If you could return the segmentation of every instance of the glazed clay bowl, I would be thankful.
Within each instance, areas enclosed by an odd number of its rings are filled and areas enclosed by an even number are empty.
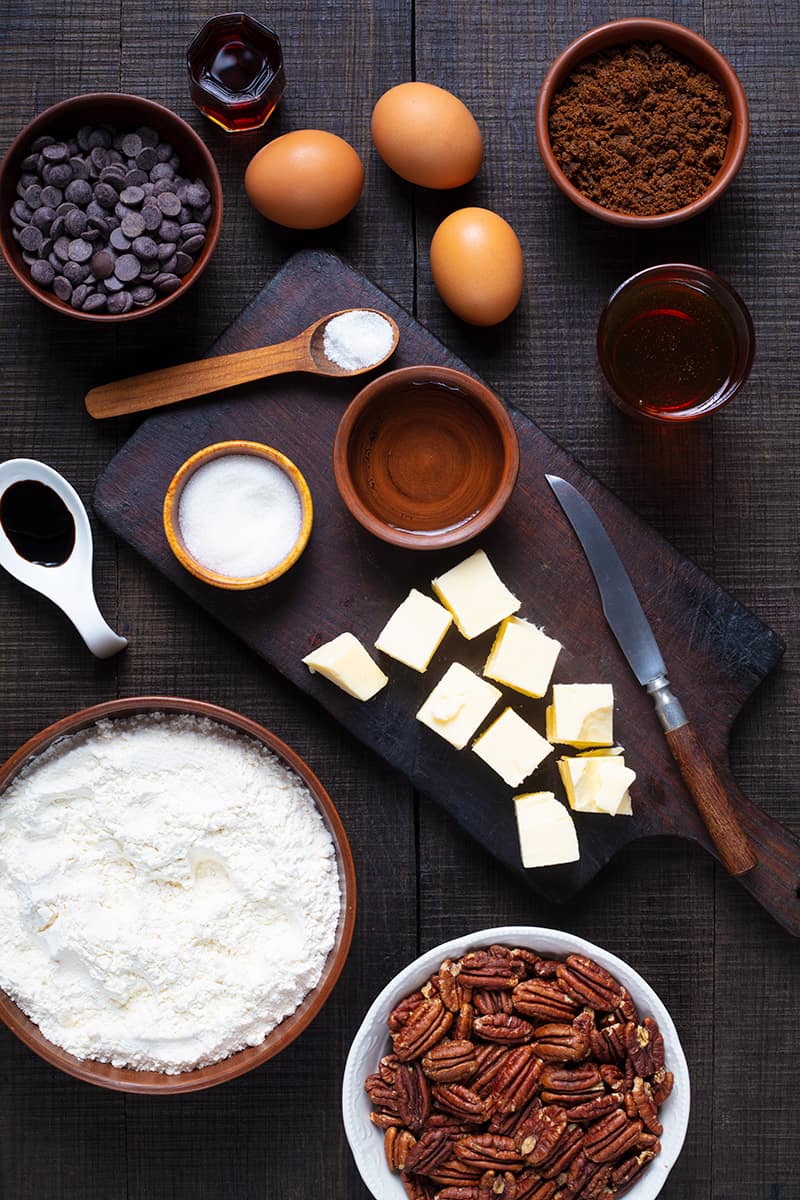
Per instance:
[[[687,220],[711,206],[728,188],[741,166],[749,136],[749,113],[745,92],[730,63],[708,42],[690,29],[669,21],[645,18],[631,18],[609,22],[586,32],[569,45],[555,60],[546,74],[537,99],[535,122],[538,146],[547,171],[564,194],[582,210],[607,222],[632,228],[653,229]],[[555,158],[550,141],[549,120],[551,102],[581,61],[603,50],[626,45],[634,42],[658,42],[678,53],[714,78],[722,86],[732,115],[726,151],[721,168],[707,190],[689,204],[679,209],[655,215],[636,215],[603,207],[586,196],[571,183]]]
[[[220,234],[223,211],[223,197],[220,177],[210,152],[192,127],[166,107],[143,97],[119,93],[87,93],[57,103],[36,116],[14,139],[0,166],[0,249],[10,270],[22,286],[38,300],[50,308],[71,317],[102,324],[133,320],[160,312],[187,291],[204,271],[216,247]],[[204,244],[194,264],[174,291],[141,308],[134,307],[122,314],[86,313],[61,300],[51,291],[36,284],[22,255],[22,248],[12,235],[11,207],[17,196],[16,188],[20,178],[22,161],[28,155],[30,144],[40,135],[71,136],[84,124],[107,125],[123,130],[148,125],[175,148],[181,162],[181,173],[191,179],[201,179],[210,192],[212,211]]]
[[[83,730],[103,720],[149,713],[190,714],[212,720],[258,741],[269,749],[307,784],[333,842],[341,893],[341,907],[335,941],[318,982],[293,1013],[282,1021],[259,1045],[243,1049],[218,1062],[177,1075],[115,1067],[107,1063],[77,1058],[46,1039],[40,1030],[4,992],[0,991],[0,1018],[21,1041],[51,1065],[76,1078],[109,1089],[133,1093],[165,1095],[207,1089],[237,1077],[265,1063],[293,1042],[319,1013],[334,988],[346,960],[352,939],[356,909],[356,886],[354,865],[347,836],[336,808],[319,780],[299,755],[274,734],[251,719],[211,703],[170,697],[146,696],[111,701],[83,709],[42,730],[16,751],[0,770],[0,794],[15,777],[22,767],[60,738]]]
[[[272,582],[289,570],[299,558],[308,543],[313,521],[313,506],[311,494],[305,478],[294,463],[279,451],[261,443],[244,440],[230,440],[205,447],[186,460],[170,482],[165,496],[162,515],[165,534],[171,550],[183,567],[201,581],[216,587],[231,590],[248,590],[260,587]],[[180,501],[184,488],[197,470],[212,460],[231,455],[250,455],[267,460],[281,468],[293,484],[301,505],[301,529],[291,551],[275,566],[257,576],[228,576],[210,569],[193,557],[182,535],[179,520]]]
[[[503,403],[484,384],[458,370],[424,365],[403,368],[378,377],[359,392],[344,413],[334,440],[333,461],[335,478],[342,499],[352,515],[368,531],[386,542],[407,548],[430,550],[460,544],[485,530],[503,509],[514,487],[519,469],[519,445],[511,419]]]
[[[376,1200],[405,1200],[406,1193],[399,1175],[389,1171],[385,1157],[383,1132],[370,1121],[371,1104],[363,1088],[367,1076],[377,1070],[381,1058],[392,1051],[386,1019],[402,999],[417,990],[433,975],[445,958],[458,959],[471,950],[498,944],[535,950],[544,957],[563,958],[572,953],[588,956],[602,966],[627,988],[641,1017],[654,1017],[664,1038],[666,1066],[674,1075],[674,1088],[658,1113],[663,1125],[662,1150],[625,1193],[627,1200],[656,1200],[680,1153],[687,1130],[690,1107],[690,1081],[686,1060],[673,1022],[665,1006],[650,985],[627,963],[605,950],[569,932],[530,926],[509,926],[476,931],[435,946],[401,969],[385,986],[367,1012],[351,1044],[344,1072],[342,1091],[343,1116],[346,1135],[360,1176]]]

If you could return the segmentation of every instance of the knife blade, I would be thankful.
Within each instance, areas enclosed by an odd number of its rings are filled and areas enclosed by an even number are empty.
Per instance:
[[[715,765],[698,737],[670,685],[665,664],[651,627],[620,557],[599,517],[584,496],[567,481],[555,475],[546,474],[546,479],[583,549],[597,584],[605,617],[636,678],[651,696],[671,752],[725,867],[732,875],[741,875],[752,869],[758,861]]]

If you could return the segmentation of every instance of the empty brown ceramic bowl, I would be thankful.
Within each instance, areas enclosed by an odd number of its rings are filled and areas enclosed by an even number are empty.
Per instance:
[[[746,95],[736,74],[728,61],[702,37],[684,26],[660,19],[631,18],[610,22],[586,32],[569,45],[555,60],[546,75],[538,96],[535,121],[538,146],[547,171],[564,194],[582,210],[607,222],[637,228],[657,228],[686,220],[705,210],[717,200],[729,186],[741,166],[749,136],[749,116]],[[658,42],[678,53],[716,79],[725,92],[732,115],[726,151],[721,168],[707,190],[688,205],[675,210],[654,215],[638,215],[603,207],[578,190],[567,177],[556,160],[551,146],[549,124],[551,102],[581,61],[603,50],[627,45],[633,42]]]
[[[478,380],[454,369],[423,365],[400,369],[378,377],[359,392],[344,413],[334,441],[333,462],[337,486],[347,508],[365,529],[387,542],[412,549],[436,549],[461,543],[483,531],[500,513],[514,488],[519,468],[519,446],[509,413],[499,398]]]
[[[265,745],[304,781],[314,798],[333,841],[341,892],[341,906],[336,938],[317,984],[306,996],[295,1012],[281,1022],[259,1045],[243,1049],[214,1064],[176,1075],[114,1067],[107,1063],[77,1058],[47,1040],[40,1030],[4,992],[0,991],[0,1018],[27,1046],[49,1063],[75,1078],[106,1088],[140,1094],[171,1094],[202,1090],[233,1079],[268,1061],[295,1040],[317,1015],[329,997],[346,961],[353,933],[356,908],[355,871],[347,836],[335,806],[318,779],[299,755],[274,734],[248,718],[211,703],[171,697],[148,696],[110,701],[79,711],[42,730],[16,751],[0,770],[0,794],[26,763],[65,735],[74,734],[102,720],[156,712],[174,714],[190,714],[209,719],[248,736]]]
[[[17,136],[9,148],[0,167],[0,249],[12,273],[28,292],[50,308],[72,317],[103,324],[136,319],[159,312],[185,293],[207,266],[219,239],[223,210],[223,198],[220,177],[211,154],[197,133],[182,119],[166,107],[143,97],[118,93],[89,93],[59,102],[35,117]],[[182,174],[191,180],[200,179],[210,191],[212,211],[204,243],[196,260],[175,291],[161,297],[147,307],[134,307],[122,314],[87,312],[77,309],[34,281],[22,256],[22,248],[12,235],[11,207],[16,199],[22,161],[29,153],[30,144],[41,135],[72,136],[85,124],[108,125],[121,130],[133,130],[142,125],[150,126],[167,142],[173,146],[180,159]]]

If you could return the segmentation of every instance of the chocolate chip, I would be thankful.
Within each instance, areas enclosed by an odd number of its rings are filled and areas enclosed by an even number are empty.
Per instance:
[[[66,234],[73,238],[79,237],[86,231],[89,221],[85,213],[79,209],[76,209],[67,213],[64,219],[64,226]]]
[[[123,289],[124,285],[121,281],[117,279],[115,275],[113,275],[102,281],[101,285],[103,289],[108,295],[119,291]]]
[[[63,266],[62,275],[74,286],[85,281],[90,273],[88,265],[83,264],[73,261],[68,261]]]
[[[116,261],[114,267],[114,273],[118,279],[125,283],[131,282],[137,278],[141,271],[141,265],[138,258],[134,254],[126,253],[120,256]]]
[[[95,312],[107,306],[107,299],[103,294],[96,292],[91,292],[84,300],[81,307],[86,312]]]
[[[69,154],[68,148],[63,142],[54,142],[42,148],[42,156],[47,162],[58,163],[63,162],[68,158]]]
[[[67,186],[64,193],[66,200],[76,204],[83,208],[91,201],[93,193],[91,187],[85,179],[81,178],[75,178]]]
[[[159,229],[162,221],[162,215],[160,210],[156,204],[151,202],[145,204],[141,211],[146,231],[152,233]]]
[[[95,186],[94,191],[94,199],[105,211],[113,211],[119,199],[119,195],[115,188],[108,182],[100,180]]]
[[[90,150],[94,148],[102,148],[109,149],[112,144],[112,137],[108,130],[104,128],[93,128],[88,137],[87,149]]]
[[[184,241],[181,246],[182,251],[187,254],[194,256],[201,250],[205,243],[205,236],[198,235]]]
[[[46,206],[41,206],[35,210],[32,216],[31,223],[43,232],[49,232],[51,226],[56,216],[55,210]]]
[[[116,193],[120,193],[126,185],[125,175],[121,168],[114,165],[110,165],[102,170],[100,174],[100,179],[115,189]]]
[[[187,222],[180,227],[180,236],[185,240],[195,236],[205,236],[206,232],[206,226],[199,222]]]
[[[71,180],[73,175],[71,166],[67,163],[61,163],[43,168],[42,176],[46,183],[57,188],[64,188]]]
[[[76,155],[70,158],[70,163],[74,180],[87,180],[89,176],[89,171],[84,159]]]
[[[187,187],[186,192],[186,200],[191,207],[196,208],[203,208],[208,202],[210,197],[207,188],[200,181],[196,181]]]
[[[123,290],[115,294],[109,296],[106,301],[106,305],[109,312],[115,315],[119,315],[127,312],[133,306],[133,299],[130,292]]]
[[[149,177],[147,173],[137,167],[127,170],[125,177],[126,186],[131,187],[142,187],[145,183],[149,182]]]
[[[40,199],[42,204],[44,204],[55,209],[61,204],[64,198],[62,190],[56,186],[49,185],[42,188]]]
[[[122,217],[120,227],[124,235],[131,239],[135,239],[144,233],[145,227],[144,219],[140,212],[129,212]]]
[[[56,139],[54,137],[44,134],[46,135],[40,135],[31,145],[31,150],[34,152],[41,152],[45,147],[54,143]]]
[[[149,173],[158,161],[155,149],[151,147],[145,147],[140,151],[135,160],[137,168],[143,172]]]
[[[115,257],[109,250],[98,250],[93,255],[91,261],[91,270],[97,279],[102,280],[107,278],[112,275],[114,271]]]
[[[177,246],[175,242],[163,242],[157,249],[156,256],[159,261],[165,261],[171,257],[177,250]]]
[[[55,294],[58,298],[64,302],[68,302],[72,294],[72,286],[64,276],[59,275],[54,278],[52,286]]]
[[[132,250],[140,260],[153,259],[159,254],[160,248],[154,240],[147,236],[139,236],[132,242]]]
[[[131,246],[131,240],[125,236],[121,228],[115,228],[111,233],[109,241],[111,246],[116,250],[121,251],[129,250]]]
[[[69,253],[70,239],[64,235],[56,239],[54,243],[54,252],[56,256],[61,262],[65,262],[69,260]]]
[[[144,284],[140,284],[133,288],[131,292],[134,305],[138,307],[146,306],[152,303],[156,295],[154,288]]]
[[[95,144],[91,151],[90,155],[91,161],[95,168],[99,171],[110,163],[108,149],[101,144]]]
[[[125,204],[132,207],[139,207],[142,203],[144,199],[144,192],[140,186],[128,185],[120,194],[119,199]]]
[[[69,302],[71,306],[76,309],[81,307],[84,300],[88,295],[91,289],[86,283],[81,283],[74,288]]]
[[[173,218],[179,215],[181,208],[180,200],[174,192],[164,192],[159,194],[157,199],[158,205],[161,211],[165,216]]]
[[[149,171],[151,182],[155,182],[166,179],[173,180],[175,172],[171,165],[167,162],[159,159],[159,162]]]
[[[91,242],[81,237],[77,237],[69,242],[68,254],[70,259],[74,262],[82,263],[86,262],[91,258],[93,251]]]
[[[35,282],[41,286],[48,287],[52,284],[55,277],[55,272],[52,266],[46,260],[38,259],[31,264],[31,275]]]
[[[98,216],[93,216],[87,219],[90,228],[98,231],[107,239],[110,233],[111,227],[106,219]]]
[[[125,155],[130,158],[135,158],[142,151],[142,141],[138,134],[134,133],[126,134],[122,139],[120,148]]]
[[[180,285],[181,281],[177,275],[170,273],[163,273],[158,275],[154,281],[154,286],[157,291],[163,294],[169,294],[175,291]]]

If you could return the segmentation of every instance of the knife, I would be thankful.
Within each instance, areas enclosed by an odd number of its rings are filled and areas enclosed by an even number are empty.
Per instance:
[[[625,568],[603,525],[591,505],[568,481],[546,473],[546,479],[582,546],[599,589],[604,615],[635,676],[650,695],[673,757],[725,868],[734,876],[743,875],[755,867],[758,860],[715,766],[671,688],[665,664],[653,633]]]

